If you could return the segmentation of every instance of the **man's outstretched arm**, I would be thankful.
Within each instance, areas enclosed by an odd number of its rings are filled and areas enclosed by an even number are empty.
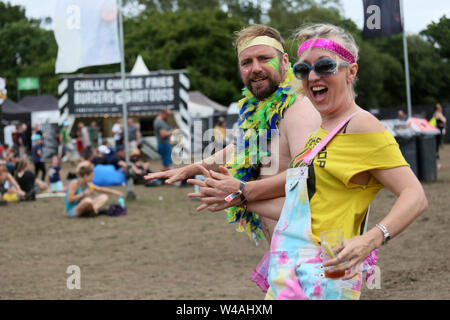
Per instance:
[[[161,179],[166,179],[165,184],[171,184],[178,181],[181,181],[188,178],[202,173],[201,166],[207,170],[211,170],[215,171],[218,170],[219,166],[225,164],[230,158],[234,148],[234,144],[230,144],[225,148],[217,152],[209,157],[205,159],[200,162],[195,163],[176,169],[158,172],[148,174],[144,177],[146,180]]]

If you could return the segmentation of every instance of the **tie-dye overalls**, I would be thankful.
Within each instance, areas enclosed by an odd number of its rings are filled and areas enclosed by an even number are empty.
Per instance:
[[[318,243],[314,240],[311,229],[311,215],[306,183],[308,167],[302,167],[288,169],[286,183],[286,198],[282,213],[275,229],[271,244],[271,253],[268,280],[270,286],[265,299],[359,299],[362,282],[362,272],[350,280],[332,279],[325,278],[322,263],[322,251]]]
[[[362,271],[350,280],[334,279],[329,279],[324,276],[324,270],[322,264],[322,251],[319,244],[314,240],[311,228],[311,214],[307,186],[308,171],[309,166],[294,168],[287,169],[285,190],[286,198],[279,220],[275,228],[271,243],[270,256],[270,265],[268,273],[268,281],[270,286],[265,299],[295,300],[304,299],[325,299],[329,300],[344,299],[359,299],[362,283]],[[332,133],[333,137],[340,128],[335,128]],[[343,122],[348,122],[356,113]],[[330,134],[329,140],[333,139]]]

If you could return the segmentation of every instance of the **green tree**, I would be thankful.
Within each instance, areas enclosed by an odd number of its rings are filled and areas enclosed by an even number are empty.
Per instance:
[[[450,80],[449,73],[450,70],[448,62],[443,60],[435,49],[418,35],[408,36],[408,45],[411,81],[411,95],[413,104],[434,104],[438,101],[449,101],[448,84]]]
[[[23,9],[18,6],[5,5],[0,3],[0,23],[0,46],[2,50],[0,57],[0,76],[7,78],[7,88],[9,98],[16,99],[17,95],[17,77],[39,77],[41,85],[41,92],[56,94],[57,83],[57,79],[54,74],[54,67],[56,55],[56,43],[53,34],[53,32],[41,29],[37,20],[27,20]]]
[[[27,20],[25,13],[25,9],[24,8],[20,6],[12,5],[8,2],[6,4],[2,2],[0,2],[0,29],[4,28],[6,25],[14,22],[25,21]]]
[[[420,105],[433,104],[437,101],[449,101],[449,93],[446,85],[449,81],[449,66],[448,61],[440,55],[440,50],[422,37],[417,35],[407,35],[411,98],[413,105]],[[384,100],[380,101],[380,105],[384,107],[385,101],[391,101],[395,102],[390,106],[406,105],[406,80],[404,70],[403,36],[401,34],[388,37],[365,40],[385,55],[389,55],[392,59],[396,60],[401,68],[396,68],[395,71],[383,66],[383,70],[390,75],[385,80],[383,93],[380,97],[385,96]],[[392,83],[394,78],[398,79]]]
[[[440,54],[443,58],[450,59],[450,18],[447,18],[445,14],[437,23],[433,22],[427,26],[427,28],[420,33],[420,34],[425,36],[430,43],[437,48]]]
[[[375,47],[366,41],[362,41],[358,44],[360,48],[358,66],[359,66],[356,86],[357,98],[356,100],[359,105],[367,109],[382,107],[393,107],[404,104],[405,98],[404,74],[401,63],[390,55],[386,53],[382,53]]]
[[[206,10],[170,12],[147,11],[132,19],[127,19],[124,27],[125,33],[125,50],[127,57],[127,66],[130,67],[139,53],[151,70],[166,69],[188,69],[191,85],[191,90],[200,90],[205,94],[215,100],[226,105],[238,98],[241,85],[237,68],[237,61],[232,47],[233,37],[233,32],[242,28],[243,24],[238,18],[229,17],[225,12]]]
[[[230,15],[242,19],[246,24],[255,23],[261,23],[262,13],[263,15],[262,3],[265,1],[259,1],[257,2],[249,0],[221,0],[221,7]]]
[[[292,38],[292,37],[296,30],[303,25],[311,23],[329,23],[339,26],[355,35],[359,32],[356,24],[352,21],[341,16],[339,10],[333,7],[331,8],[325,8],[319,7],[314,4],[306,9],[296,10],[290,10],[286,5],[287,0],[272,0],[272,6],[268,13],[270,18],[270,25],[276,28],[283,36],[286,42],[288,52],[292,62],[295,62],[298,45],[297,40]]]

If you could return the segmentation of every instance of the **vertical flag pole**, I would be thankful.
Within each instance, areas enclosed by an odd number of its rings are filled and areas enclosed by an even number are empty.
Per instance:
[[[404,56],[405,72],[406,82],[406,86],[407,106],[408,118],[412,117],[411,95],[410,88],[410,81],[409,66],[408,55],[407,38],[405,24],[405,20],[403,4],[403,0],[400,0],[401,8],[401,15],[403,23],[403,40]]]
[[[131,177],[129,177],[129,168],[128,170],[129,162],[129,150],[128,131],[128,127],[127,118],[128,118],[126,97],[125,84],[125,69],[124,46],[123,26],[122,15],[122,0],[118,0],[118,6],[119,28],[119,40],[120,46],[121,62],[120,66],[121,70],[122,90],[122,113],[124,133],[125,158],[127,166],[127,199],[136,199],[136,196],[133,191],[133,181]]]

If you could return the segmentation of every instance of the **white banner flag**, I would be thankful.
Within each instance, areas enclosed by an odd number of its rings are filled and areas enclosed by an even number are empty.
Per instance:
[[[7,97],[6,80],[6,79],[0,77],[0,105],[5,101]]]
[[[58,0],[56,7],[54,19],[54,32],[58,47],[58,53],[55,68],[55,73],[69,73],[74,72],[80,68],[89,66],[98,65],[111,64],[120,62],[120,55],[117,20],[118,14],[116,0]]]

